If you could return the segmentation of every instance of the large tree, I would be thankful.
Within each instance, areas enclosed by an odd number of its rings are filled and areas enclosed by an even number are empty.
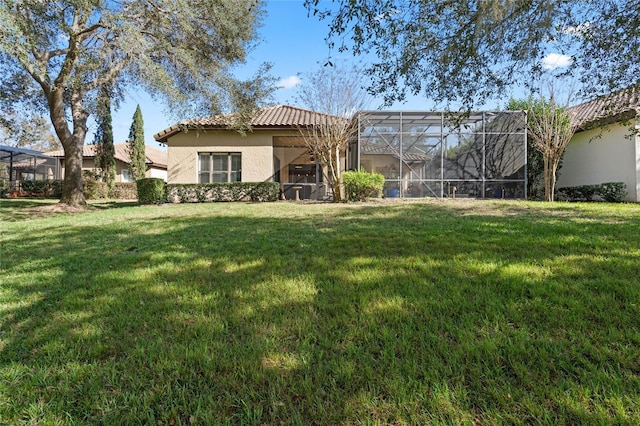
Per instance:
[[[193,106],[202,112],[223,110],[227,104],[236,107],[238,98],[242,108],[253,109],[255,99],[235,95],[255,92],[229,76],[229,67],[245,59],[246,50],[255,38],[255,30],[263,13],[263,0],[123,0],[119,1],[103,0],[3,0],[0,4],[0,85],[3,89],[2,98],[13,109],[40,107],[46,110],[65,151],[65,174],[62,202],[75,205],[85,203],[81,174],[82,152],[89,116],[95,112],[98,89],[109,83],[120,96],[126,87],[139,86],[176,106]],[[259,77],[252,84],[259,85],[265,80]]]
[[[145,177],[146,167],[145,138],[144,140],[144,127],[141,109],[138,104],[133,116],[133,120],[130,129],[128,144],[128,148],[130,160],[129,167],[133,177],[136,181]]]
[[[358,68],[334,67],[323,67],[316,71],[303,74],[297,94],[297,100],[303,106],[319,114],[314,115],[316,119],[312,126],[301,127],[300,131],[305,143],[318,162],[330,187],[334,202],[342,201],[341,159],[345,154],[349,142],[357,133],[358,120],[354,119],[354,115],[368,106],[371,100],[369,96],[362,86],[361,74]]]
[[[409,94],[422,94],[441,103],[459,102],[466,108],[485,103],[487,99],[506,94],[513,84],[538,86],[535,76],[554,66],[543,61],[553,55],[564,60],[564,72],[580,79],[584,95],[590,98],[639,84],[640,78],[640,0],[378,0],[335,0],[328,2],[305,0],[307,10],[329,22],[328,42],[340,50],[350,50],[371,60],[367,69],[371,79],[371,91],[383,95],[388,103],[403,99]]]

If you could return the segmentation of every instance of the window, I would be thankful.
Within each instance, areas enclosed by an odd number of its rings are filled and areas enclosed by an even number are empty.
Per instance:
[[[135,182],[133,175],[129,169],[122,169],[121,176],[121,182]]]
[[[198,164],[199,183],[226,182],[237,182],[241,181],[241,153],[199,153]]]

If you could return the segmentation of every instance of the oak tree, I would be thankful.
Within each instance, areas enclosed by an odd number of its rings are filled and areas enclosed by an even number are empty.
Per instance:
[[[74,205],[85,204],[82,180],[82,150],[88,130],[87,122],[95,110],[99,87],[111,85],[116,96],[122,97],[126,90],[136,87],[144,89],[172,106],[192,107],[203,113],[223,109],[235,99],[234,90],[239,84],[230,74],[230,67],[243,61],[256,36],[255,30],[264,13],[262,0],[120,0],[3,0],[0,4],[0,85],[3,89],[2,97],[10,101],[1,103],[17,110],[39,107],[47,112],[65,152],[65,173],[62,202]],[[242,99],[242,106],[252,110],[255,99]],[[263,80],[256,78],[251,84],[260,84]]]
[[[486,100],[504,96],[513,85],[526,86],[535,91],[538,76],[546,72],[544,59],[552,55],[565,59],[563,73],[579,80],[582,85],[582,95],[589,99],[640,84],[640,0],[543,0],[335,0],[328,2],[317,0],[304,0],[309,13],[329,22],[327,41],[340,51],[348,50],[369,60],[367,72],[371,79],[370,91],[383,96],[387,104],[403,100],[408,94],[415,95],[421,94],[438,102],[459,103],[466,108],[484,104]]]

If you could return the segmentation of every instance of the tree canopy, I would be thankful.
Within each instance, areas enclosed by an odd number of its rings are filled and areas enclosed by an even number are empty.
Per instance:
[[[256,88],[265,82],[264,74],[248,82],[239,82],[230,76],[230,68],[244,59],[255,38],[255,32],[263,14],[263,0],[124,0],[120,1],[100,0],[3,0],[0,4],[0,80],[3,111],[38,108],[47,112],[65,151],[65,178],[62,201],[72,204],[84,204],[81,171],[81,149],[86,137],[88,117],[95,112],[98,89],[107,84],[112,87],[114,98],[122,97],[126,87],[138,86],[172,105],[174,111],[185,106],[207,112],[225,110],[227,105],[251,109],[257,107],[253,94],[262,92]]]
[[[543,1],[527,0],[333,0],[330,4],[316,0],[304,0],[309,12],[329,22],[327,41],[340,51],[349,50],[372,59],[367,68],[371,81],[370,89],[373,93],[383,95],[387,103],[402,100],[409,94],[422,94],[439,102],[459,102],[467,108],[507,94],[507,89],[515,84],[536,89],[536,77],[555,65],[542,61],[552,54],[565,60],[562,73],[576,77],[581,81],[583,95],[593,97],[640,84],[640,0],[547,0]]]

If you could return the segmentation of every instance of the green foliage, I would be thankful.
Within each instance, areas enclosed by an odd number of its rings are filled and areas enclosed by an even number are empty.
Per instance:
[[[137,191],[137,187],[136,183],[126,182],[116,182],[113,187],[109,192],[109,198],[113,199],[128,200],[134,200],[138,198]]]
[[[383,174],[374,173],[370,173],[363,170],[358,171],[347,171],[343,173],[343,179],[347,200],[352,201],[364,201],[368,198],[373,197],[381,197],[385,180]]]
[[[543,192],[544,172],[544,162],[542,153],[534,147],[533,142],[531,138],[527,138],[527,194],[530,199],[537,198],[542,198]],[[520,110],[527,111],[531,104],[535,102],[533,98],[523,99],[518,99],[510,98],[505,109],[513,111]]]
[[[0,2],[0,100],[3,112],[36,111],[44,116],[49,116],[68,158],[75,157],[85,142],[87,124],[99,105],[99,87],[111,86],[114,103],[123,99],[129,89],[142,87],[170,105],[173,111],[181,110],[183,116],[208,114],[212,111],[242,104],[244,110],[251,110],[265,101],[256,97],[272,93],[274,80],[260,74],[255,80],[239,82],[231,76],[230,68],[246,60],[246,50],[256,39],[256,29],[264,15],[264,1],[213,0],[209,1],[156,0],[152,2],[126,1],[83,1],[69,0],[51,1],[31,0],[11,1]],[[62,201],[69,204],[83,204],[81,164],[77,163],[66,170]],[[7,123],[3,113],[0,124]]]
[[[145,149],[144,126],[141,110],[138,104],[133,116],[133,121],[130,130],[128,144],[130,160],[129,168],[133,176],[136,181],[144,178],[146,171],[146,156]]]
[[[175,203],[220,202],[223,201],[275,201],[278,199],[280,186],[278,182],[232,182],[230,183],[188,184],[168,184],[166,188],[166,197],[168,202]]]
[[[62,180],[30,180],[28,181],[22,181],[21,184],[22,190],[33,196],[60,197],[62,192]]]
[[[108,198],[109,192],[109,188],[107,183],[99,181],[92,179],[87,179],[83,179],[84,191],[85,197],[90,200],[103,199]]]
[[[638,206],[629,204],[431,201],[358,206],[317,203],[225,203],[130,207],[120,202],[72,215],[33,208],[55,204],[50,200],[18,200],[0,202],[0,220],[2,224],[0,306],[0,392],[7,403],[0,403],[0,418],[4,424],[99,425],[359,425],[627,425],[640,424],[638,376],[640,265]]]
[[[599,185],[597,189],[597,193],[607,202],[623,202],[628,193],[627,187],[624,182],[607,182]]]
[[[137,187],[138,200],[140,204],[161,204],[166,202],[166,185],[163,179],[155,178],[144,178],[136,181]]]
[[[96,151],[94,159],[95,166],[100,169],[100,180],[106,183],[110,190],[114,188],[116,173],[115,150],[113,136],[111,109],[111,91],[108,86],[103,86],[100,91],[100,95],[98,99],[98,106],[96,116],[97,129],[94,138],[94,143],[96,146]]]
[[[460,102],[468,109],[509,92],[512,86],[536,84],[537,78],[548,71],[541,61],[543,53],[549,51],[549,40],[553,40],[553,49],[558,52],[566,51],[573,59],[564,72],[580,77],[584,90],[593,97],[633,85],[640,81],[640,66],[636,58],[640,57],[640,0],[612,0],[604,2],[469,0],[427,1],[383,0],[324,2],[318,0],[304,0],[310,13],[328,21],[330,46],[337,42],[338,51],[351,50],[355,54],[376,58],[366,69],[371,77],[370,90],[383,96],[388,104],[405,99],[407,95],[420,94],[440,102]]]
[[[596,185],[584,185],[568,187],[563,187],[558,189],[559,199],[569,201],[593,201],[595,196],[599,197],[603,200],[609,202],[622,202],[628,193],[626,185],[624,182],[610,182]]]

